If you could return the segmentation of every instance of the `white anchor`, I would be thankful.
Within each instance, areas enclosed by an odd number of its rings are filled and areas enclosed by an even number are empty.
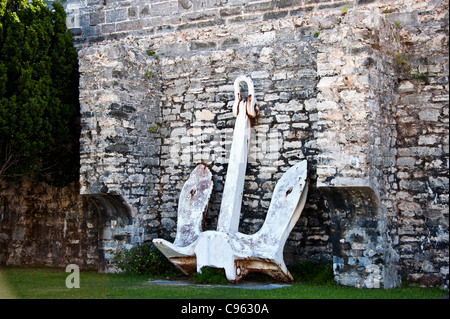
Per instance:
[[[159,238],[153,240],[154,245],[180,270],[188,276],[206,266],[224,269],[229,282],[238,282],[248,273],[254,271],[263,272],[281,281],[292,281],[293,279],[286,266],[283,257],[283,251],[286,240],[298,220],[306,202],[308,187],[306,159],[297,163],[286,171],[276,185],[264,223],[260,230],[254,234],[249,235],[238,232],[240,214],[247,161],[247,156],[250,138],[250,119],[256,117],[258,112],[252,79],[246,76],[239,76],[234,83],[235,100],[233,106],[233,113],[236,118],[228,167],[216,231],[201,231],[213,185],[211,173],[205,164],[198,164],[182,188],[178,204],[178,216],[176,237],[174,243]],[[243,100],[240,91],[240,82],[247,82],[248,98]]]

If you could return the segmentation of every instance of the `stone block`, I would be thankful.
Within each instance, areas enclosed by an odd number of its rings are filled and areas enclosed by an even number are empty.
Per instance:
[[[211,111],[204,109],[204,110],[195,112],[195,116],[198,121],[210,121],[214,119],[215,117],[215,116]]]
[[[399,85],[398,91],[400,92],[398,93],[408,93],[415,92],[415,88],[414,84],[409,81],[402,81]]]
[[[402,27],[413,27],[418,25],[418,12],[414,10],[414,11],[409,12],[389,13],[386,16],[387,19],[393,23],[395,23]]]
[[[150,15],[151,14],[157,16],[171,16],[175,13],[178,12],[178,1],[170,0],[166,1],[164,1],[153,3],[151,5]]]
[[[190,46],[190,50],[192,51],[196,51],[213,50],[217,48],[217,42],[213,41],[191,41]]]
[[[276,32],[275,31],[272,31],[268,32],[252,34],[247,35],[243,40],[245,46],[262,46],[269,45],[275,41],[276,36]]]
[[[116,8],[118,9],[109,10],[104,12],[105,16],[106,23],[112,23],[126,20],[128,17],[128,9],[126,8]]]
[[[424,109],[419,112],[419,118],[420,120],[436,122],[439,120],[440,112],[440,110],[436,109]]]
[[[277,11],[265,13],[263,16],[263,20],[267,21],[279,19],[286,17],[288,15],[289,11],[285,10],[287,11]]]

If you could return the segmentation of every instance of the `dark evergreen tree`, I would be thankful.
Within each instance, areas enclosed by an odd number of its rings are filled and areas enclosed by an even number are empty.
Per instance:
[[[26,0],[0,0],[0,175],[28,174],[38,172],[49,167],[54,168],[71,160],[73,156],[63,156],[68,150],[69,136],[75,137],[77,129],[73,127],[78,114],[78,68],[77,55],[70,32],[66,26],[65,12],[61,4],[54,2],[52,11],[40,0],[33,0],[28,4]]]

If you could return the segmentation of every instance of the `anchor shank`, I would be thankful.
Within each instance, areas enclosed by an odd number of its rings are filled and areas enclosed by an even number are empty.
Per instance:
[[[228,232],[237,232],[238,230],[243,191],[246,171],[248,149],[250,138],[250,129],[251,127],[250,120],[246,112],[247,102],[242,100],[239,104],[239,111],[236,119],[226,178],[225,182],[217,228],[217,231]]]

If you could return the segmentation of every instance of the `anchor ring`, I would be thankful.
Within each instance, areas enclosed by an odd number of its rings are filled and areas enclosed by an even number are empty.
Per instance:
[[[253,82],[250,77],[244,75],[240,75],[242,76],[237,77],[234,83],[234,92],[235,98],[233,106],[233,112],[234,116],[237,116],[239,112],[239,106],[241,101],[243,100],[241,95],[240,88],[240,82],[246,82],[248,89],[248,98],[245,102],[246,108],[246,112],[248,116],[253,118],[256,117],[257,113],[256,99],[255,94]]]

